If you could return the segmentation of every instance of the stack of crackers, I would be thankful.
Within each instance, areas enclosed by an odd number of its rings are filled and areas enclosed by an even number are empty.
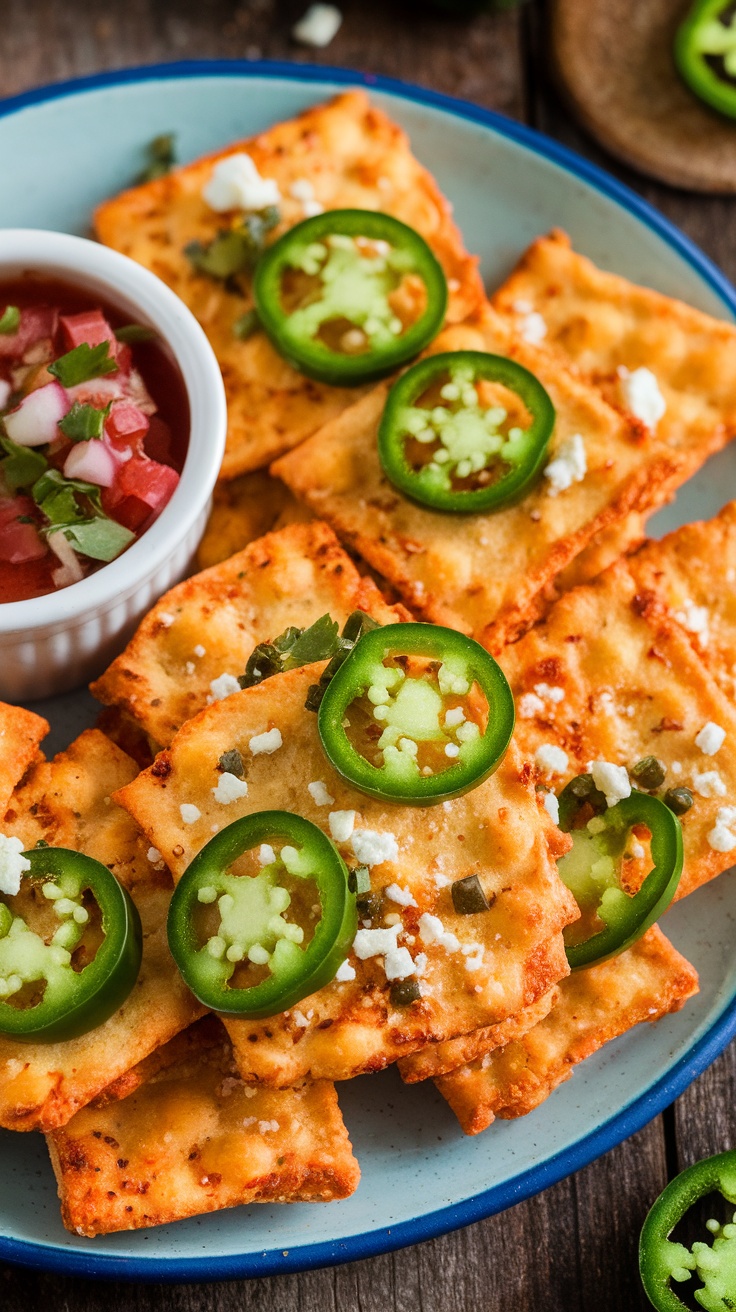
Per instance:
[[[467,1134],[533,1110],[591,1053],[637,1024],[677,1010],[697,991],[697,973],[656,926],[619,957],[570,976],[562,935],[579,911],[557,872],[556,860],[569,846],[545,800],[596,759],[629,765],[654,754],[666,765],[668,786],[690,788],[695,801],[682,819],[686,862],[678,895],[688,895],[731,865],[736,835],[736,503],[709,524],[692,525],[657,543],[644,541],[644,521],[714,452],[736,436],[736,328],[593,267],[559,231],[538,239],[489,302],[443,197],[399,130],[359,92],[349,92],[265,133],[108,201],[95,216],[99,239],[144,263],[177,291],[204,325],[223,369],[230,417],[226,457],[198,573],[161,598],[92,691],[106,707],[98,723],[50,763],[38,751],[47,725],[32,713],[3,707],[0,785],[7,833],[82,850],[104,862],[133,895],[144,926],[144,960],[134,992],[105,1025],[71,1042],[31,1046],[0,1038],[0,1125],[46,1133],[67,1227],[84,1236],[149,1226],[248,1202],[339,1199],[355,1190],[360,1174],[338,1106],[335,1083],[396,1064],[408,1084],[433,1078]],[[508,355],[536,373],[553,399],[557,416],[550,459],[580,434],[588,456],[585,476],[561,491],[543,479],[521,502],[493,513],[447,517],[407,502],[383,477],[376,451],[376,429],[390,384],[341,390],[303,378],[276,354],[262,332],[240,342],[231,331],[248,298],[195,272],[183,251],[188,242],[212,240],[221,222],[200,195],[217,159],[244,149],[282,193],[281,230],[304,218],[304,204],[384,210],[419,230],[444,266],[450,292],[447,323],[431,350],[475,349]],[[185,988],[167,948],[165,921],[172,887],[213,833],[246,814],[271,808],[297,812],[334,837],[345,856],[360,830],[392,834],[397,854],[369,870],[400,944],[426,955],[421,998],[407,1007],[393,1007],[382,959],[349,957],[347,971],[297,1006],[264,1020],[210,1017]],[[417,617],[470,633],[498,657],[517,699],[517,728],[498,772],[465,796],[422,810],[366,798],[331,769],[304,701],[321,668],[292,669],[244,691],[236,683],[255,645],[328,613],[341,624],[357,608],[382,623]],[[620,380],[641,367],[653,372],[667,409],[652,427],[626,409]],[[215,797],[220,757],[235,748],[246,763],[248,795],[225,803]],[[491,908],[478,917],[454,913],[451,883],[480,871]],[[720,749],[708,756],[695,740],[708,723],[725,731]],[[270,753],[250,751],[251,740],[277,727],[281,745]],[[420,937],[424,912],[442,924],[431,943]],[[568,765],[551,775],[549,745]]]

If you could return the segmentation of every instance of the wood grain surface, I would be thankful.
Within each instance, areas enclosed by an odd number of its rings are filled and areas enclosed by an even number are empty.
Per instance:
[[[541,1195],[488,1220],[414,1248],[338,1268],[262,1280],[203,1285],[157,1286],[97,1283],[0,1267],[0,1312],[211,1312],[502,1312],[643,1312],[649,1306],[639,1286],[636,1258],[638,1233],[648,1206],[673,1172],[704,1155],[736,1145],[736,1054],[730,1050],[661,1117],[605,1157]],[[341,0],[345,23],[326,51],[306,51],[290,41],[290,28],[306,7],[306,0],[19,0],[2,0],[0,7],[0,93],[7,95],[43,83],[109,68],[193,57],[276,58],[340,64],[397,76],[473,100],[529,122],[593,158],[634,186],[700,243],[732,279],[736,276],[736,200],[696,197],[641,180],[604,155],[570,120],[550,86],[545,12],[533,0],[521,11],[465,20],[441,17],[408,0]]]

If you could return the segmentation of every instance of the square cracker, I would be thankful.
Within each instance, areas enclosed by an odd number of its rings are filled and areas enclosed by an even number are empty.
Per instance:
[[[619,276],[601,270],[573,250],[566,234],[558,230],[536,240],[522,257],[515,270],[491,298],[495,308],[520,328],[530,310],[540,313],[547,327],[543,345],[556,352],[562,362],[577,369],[580,375],[599,386],[609,403],[626,412],[617,370],[647,367],[654,373],[667,408],[657,425],[657,437],[697,468],[711,452],[720,448],[736,434],[736,326],[713,318],[677,300],[636,285]],[[641,421],[629,416],[643,434],[649,431]]]
[[[241,675],[256,644],[274,638],[291,625],[306,626],[328,611],[341,625],[352,610],[363,609],[384,624],[406,616],[404,610],[388,607],[372,580],[360,575],[327,524],[311,523],[290,526],[256,541],[228,560],[190,578],[164,595],[144,618],[125,650],[92,686],[93,693],[105,703],[118,706],[136,719],[156,743],[167,745],[182,724],[212,700],[210,682],[224,674]]]
[[[220,1026],[218,1040],[195,1032],[187,1052],[177,1040],[160,1057],[158,1070],[121,1101],[104,1101],[84,1108],[65,1126],[46,1137],[57,1180],[64,1224],[73,1233],[90,1236],[159,1225],[251,1202],[331,1201],[349,1196],[358,1185],[359,1172],[337,1102],[334,1085],[321,1081],[283,1090],[253,1089],[240,1080],[224,1030]]]
[[[9,803],[13,790],[23,777],[28,768],[38,756],[40,744],[49,731],[49,724],[45,719],[20,707],[0,702],[0,812],[4,812]]]
[[[57,1043],[27,1044],[0,1036],[0,1125],[14,1130],[49,1129],[62,1124],[111,1082],[205,1011],[186,989],[167,948],[166,919],[172,884],[162,865],[155,869],[147,857],[148,846],[128,814],[109,800],[112,792],[136,776],[137,766],[97,730],[88,730],[52,762],[35,765],[13,797],[2,830],[20,837],[28,849],[41,839],[51,844],[79,850],[107,865],[133,896],[142,920],[143,956],[139,977],[129,998],[103,1025],[78,1038]]]
[[[404,944],[427,955],[423,997],[408,1008],[392,1008],[385,974],[377,959],[349,959],[356,971],[355,981],[330,983],[290,1011],[262,1021],[227,1021],[243,1076],[283,1087],[307,1076],[340,1079],[378,1069],[420,1047],[502,1021],[532,1002],[567,972],[561,929],[577,916],[577,909],[557,874],[553,853],[568,846],[536,799],[513,748],[495,774],[466,795],[425,810],[383,803],[354,791],[330,766],[320,744],[316,715],[303,709],[306,693],[325,665],[320,663],[279,675],[211,706],[186,724],[154,765],[116,795],[163,854],[177,880],[214,831],[247,814],[273,809],[301,814],[328,832],[330,809],[356,811],[356,828],[394,834],[399,858],[372,867],[371,886],[377,892],[396,882],[411,892],[418,906],[403,908],[386,900],[386,912],[402,913]],[[248,795],[224,806],[214,798],[220,754],[235,747],[246,764]],[[492,908],[481,917],[458,916],[453,909],[449,883],[480,870]],[[426,911],[436,915],[476,960],[468,967],[469,956],[434,943],[425,947],[418,937],[418,917]],[[276,726],[283,744],[270,755],[250,752],[250,738]],[[306,785],[321,780],[335,803],[317,807]],[[184,823],[180,807],[192,803],[200,813],[193,823]],[[357,863],[350,843],[339,845],[348,862]]]
[[[273,477],[265,470],[257,470],[226,482],[222,481],[215,486],[212,509],[197,554],[198,569],[207,569],[225,560],[274,528],[284,515],[290,515],[303,509],[282,481]]]
[[[233,334],[233,324],[253,302],[194,270],[183,249],[194,239],[206,244],[228,225],[229,215],[216,214],[201,197],[216,162],[234,153],[247,151],[264,177],[276,180],[282,195],[278,235],[305,217],[304,203],[291,197],[293,185],[308,180],[323,208],[357,208],[385,211],[416,229],[431,246],[446,272],[450,294],[448,322],[460,321],[475,310],[483,295],[476,259],[466,254],[449,206],[430,174],[412,155],[406,134],[370,102],[364,91],[354,89],[248,140],[238,142],[102,204],[94,217],[98,238],[152,270],[184,300],[207,332],[221,368],[227,394],[229,423],[222,477],[229,478],[262,466],[304,439],[355,399],[356,389],[331,387],[299,375],[273,348],[262,331],[241,342]]]
[[[733,853],[715,851],[708,842],[720,807],[736,804],[736,711],[704,667],[678,623],[668,617],[662,605],[650,593],[642,592],[625,563],[620,561],[591,584],[566,593],[539,624],[502,655],[501,662],[515,695],[517,708],[515,742],[525,760],[533,764],[537,750],[548,743],[562,747],[569,760],[564,774],[552,776],[535,769],[537,780],[559,792],[572,776],[586,771],[590,761],[599,759],[630,767],[648,755],[656,755],[667,767],[665,787],[687,786],[693,790],[694,804],[681,818],[686,858],[677,896],[684,896],[732,865]],[[706,756],[695,743],[696,736],[709,720],[726,729],[726,741],[716,756]],[[698,785],[697,778],[715,772],[715,780]],[[702,796],[703,789],[716,795]]]
[[[556,1087],[571,1077],[574,1066],[597,1051],[602,1045],[645,1021],[655,1022],[667,1013],[679,1010],[698,990],[698,975],[655,925],[630,949],[607,962],[572,974],[559,985],[559,1000],[544,1020],[521,1038],[437,1080],[437,1086],[450,1105],[466,1134],[478,1134],[496,1118],[511,1119],[527,1114],[542,1103]]]
[[[275,465],[274,470],[315,513],[332,524],[337,533],[395,586],[407,603],[423,617],[461,629],[497,652],[530,624],[542,600],[542,591],[596,536],[616,526],[630,514],[662,503],[681,476],[682,458],[671,455],[655,437],[638,437],[627,422],[604,402],[596,390],[574,378],[549,355],[514,336],[507,323],[488,307],[478,322],[447,329],[435,342],[433,350],[480,350],[512,357],[537,375],[550,394],[558,415],[551,441],[551,456],[576,433],[584,437],[588,466],[585,478],[557,496],[551,496],[544,476],[520,502],[487,514],[457,515],[434,512],[405,499],[382,474],[377,451],[377,432],[389,385],[384,383]]]

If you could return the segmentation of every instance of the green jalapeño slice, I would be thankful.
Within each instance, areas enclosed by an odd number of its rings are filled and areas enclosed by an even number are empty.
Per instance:
[[[736,19],[732,0],[695,0],[684,21],[677,31],[674,49],[676,65],[682,77],[696,95],[707,104],[728,117],[736,117]]]
[[[520,498],[539,476],[545,462],[556,415],[550,397],[535,375],[511,359],[483,352],[461,351],[433,355],[411,367],[391,388],[379,428],[378,441],[379,458],[387,478],[408,497],[432,509],[445,512],[466,513],[494,510]]]
[[[582,790],[590,776],[581,776],[569,784],[560,797],[560,827],[572,833],[573,848],[557,862],[560,877],[576,898],[582,917],[564,930],[567,958],[572,970],[597,964],[624,951],[639,939],[668,907],[676,891],[683,866],[683,842],[680,821],[658,797],[637,791],[608,809],[596,790]],[[577,819],[583,819],[581,827],[573,827]],[[572,790],[579,783],[579,793]]]
[[[728,1151],[695,1163],[672,1180],[650,1209],[641,1232],[639,1251],[640,1272],[645,1291],[656,1312],[680,1312],[692,1306],[691,1297],[707,1312],[728,1312],[736,1306],[736,1215],[723,1225],[713,1218],[705,1223],[712,1242],[695,1241],[690,1248],[671,1240],[670,1235],[692,1206],[710,1194],[720,1193],[729,1204],[736,1204],[736,1152]],[[673,1282],[691,1282],[683,1291],[688,1301],[678,1298]],[[699,1283],[699,1288],[693,1288],[693,1274]]]
[[[0,1032],[15,1039],[36,1042],[56,1042],[77,1037],[101,1025],[123,1004],[137,980],[142,955],[142,936],[139,915],[129,895],[104,865],[76,851],[43,846],[23,853],[25,868],[17,895],[0,895]]]
[[[348,870],[334,846],[321,830],[307,820],[287,812],[274,811],[251,814],[226,827],[201,850],[178,883],[169,908],[168,927],[169,948],[186,983],[202,1004],[224,1014],[263,1018],[284,1011],[331,981],[347,955],[357,928],[355,896],[348,887]]]
[[[334,768],[353,785],[365,793],[390,801],[420,805],[432,804],[470,791],[497,768],[506,752],[514,727],[514,701],[506,679],[498,664],[477,642],[455,631],[431,624],[411,623],[382,626],[363,635],[327,685],[318,711],[318,726],[323,749]]]
[[[424,239],[411,228],[383,213],[358,210],[333,210],[306,220],[289,230],[264,253],[255,271],[253,290],[260,322],[277,350],[296,368],[314,379],[338,386],[355,386],[384,376],[415,357],[437,333],[444,320],[447,303],[447,284],[441,267]]]

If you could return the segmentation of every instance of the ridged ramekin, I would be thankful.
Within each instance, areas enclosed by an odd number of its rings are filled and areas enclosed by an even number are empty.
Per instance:
[[[18,602],[0,603],[0,698],[26,701],[70,690],[96,676],[121,648],[140,618],[162,593],[188,573],[204,530],[225,446],[226,404],[220,369],[206,336],[184,303],[152,273],[128,258],[93,241],[61,233],[27,229],[0,229],[0,282],[28,273],[65,281],[113,305],[136,322],[150,327],[166,342],[180,369],[188,397],[191,419],[188,450],[178,487],[154,524],[120,556],[83,580],[46,596]]]

